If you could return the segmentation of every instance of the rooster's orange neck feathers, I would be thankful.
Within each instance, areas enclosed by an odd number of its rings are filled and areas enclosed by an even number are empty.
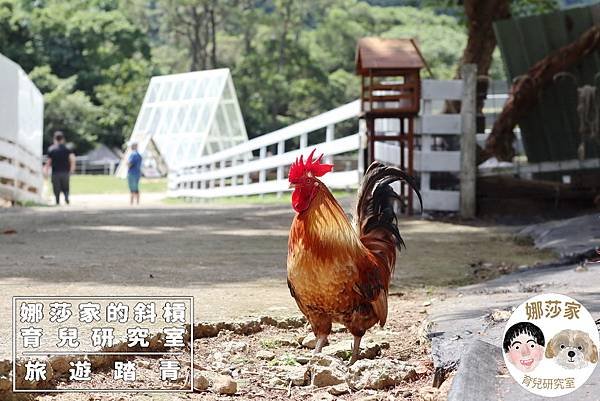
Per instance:
[[[363,248],[355,231],[342,208],[337,202],[325,185],[320,182],[316,193],[309,206],[306,210],[296,215],[290,233],[290,244],[300,241],[305,246],[315,246],[319,243],[319,250],[323,252],[330,252],[333,250],[327,249],[330,245],[337,248],[335,249],[356,247]]]

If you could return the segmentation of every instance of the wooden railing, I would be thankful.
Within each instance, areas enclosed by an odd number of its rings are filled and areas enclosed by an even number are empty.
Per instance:
[[[338,108],[259,137],[217,153],[205,157],[201,165],[188,166],[169,174],[169,186],[168,195],[174,197],[192,197],[207,198],[272,193],[281,193],[288,190],[287,171],[297,157],[308,154],[316,147],[318,152],[323,154],[328,162],[334,162],[334,155],[355,152],[360,148],[360,135],[356,133],[336,138],[336,124],[349,120],[355,120],[359,114],[359,101],[354,101]],[[328,174],[324,178],[325,183],[333,188],[344,188],[357,186],[359,179],[359,172],[363,165],[358,165],[356,169],[345,171],[338,171]],[[311,136],[325,129],[325,140],[315,145],[308,145],[313,142]]]
[[[366,141],[364,130],[347,136],[336,137],[336,125],[346,121],[356,121],[361,112],[359,100],[206,157],[201,165],[187,167],[169,174],[169,197],[206,198],[288,192],[287,171],[291,163],[301,155],[306,155],[314,148],[325,155],[327,161],[335,163],[334,155],[349,154],[357,163],[339,163],[333,172],[323,177],[326,184],[332,188],[345,188],[358,186],[364,168],[362,156]],[[423,106],[422,111],[415,121],[415,135],[419,138],[420,146],[415,152],[414,168],[418,175],[425,210],[459,211],[461,199],[459,187],[465,183],[460,183],[461,167],[461,150],[440,150],[435,144],[441,139],[454,137],[461,141],[466,118],[472,118],[472,127],[474,131],[475,119],[474,110],[463,108],[463,114],[442,114],[432,108],[432,103],[447,100],[464,100],[466,94],[462,80],[441,81],[433,80],[423,80],[421,89]],[[377,143],[375,155],[377,159],[397,165],[400,155],[399,147],[388,143]],[[454,174],[458,184],[444,189],[431,188],[431,174],[440,172]],[[391,119],[378,119],[385,124],[376,127],[376,131],[391,135],[400,131]],[[326,130],[325,140],[316,144],[308,138],[313,132]],[[472,136],[471,153],[475,151],[475,131],[468,133]],[[346,171],[338,171],[340,167],[348,164],[352,167]],[[474,189],[464,196],[474,199]],[[474,96],[474,86],[469,92]],[[289,146],[293,140],[295,145]]]
[[[20,145],[2,138],[0,138],[0,198],[13,202],[41,202],[41,192],[43,185],[42,168],[40,158],[27,151],[24,147]]]
[[[43,185],[41,156],[42,150],[43,120],[43,99],[42,95],[19,65],[0,54],[0,95],[1,99],[0,104],[0,198],[12,203],[23,202],[40,202]]]

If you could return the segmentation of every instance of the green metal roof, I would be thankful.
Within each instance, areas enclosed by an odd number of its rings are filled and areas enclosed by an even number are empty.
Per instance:
[[[574,159],[578,158],[577,149],[580,143],[579,126],[577,111],[577,88],[587,84],[597,86],[598,102],[600,98],[600,52],[596,51],[588,56],[567,72],[573,75],[564,74],[541,93],[538,105],[519,122],[526,153],[530,162],[552,161]],[[517,77],[526,73],[535,63],[554,51],[574,41],[583,33],[595,24],[600,24],[600,3],[592,6],[573,8],[548,14],[498,21],[494,27],[499,48],[501,52],[508,78],[511,82]],[[588,141],[586,145],[586,158],[600,157],[600,147],[598,142]]]

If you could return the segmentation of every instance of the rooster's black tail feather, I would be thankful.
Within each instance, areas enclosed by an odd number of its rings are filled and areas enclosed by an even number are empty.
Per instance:
[[[397,181],[405,181],[414,190],[418,197],[422,208],[422,197],[415,184],[413,178],[397,167],[391,166],[387,166],[379,162],[373,162],[366,171],[364,176],[362,185],[358,195],[356,222],[361,237],[376,229],[382,229],[388,232],[393,236],[395,245],[399,250],[404,244],[397,225],[398,220],[394,206],[398,202],[402,202],[402,198],[392,189],[391,184]]]

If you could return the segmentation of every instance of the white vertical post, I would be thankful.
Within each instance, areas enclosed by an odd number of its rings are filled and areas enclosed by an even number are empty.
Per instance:
[[[431,151],[433,140],[432,136],[425,132],[421,132],[421,154],[422,156]],[[428,191],[430,190],[430,172],[421,171],[420,176],[421,180],[420,187],[421,192]],[[432,101],[428,99],[423,99],[423,109],[421,115],[423,116],[430,115],[432,111]],[[414,203],[418,202],[418,198],[413,200]]]
[[[259,183],[262,183],[266,181],[266,171],[264,168],[259,171]],[[266,146],[264,146],[260,148],[259,155],[260,160],[262,160],[266,158],[267,149]],[[260,196],[261,198],[264,197],[264,193],[261,193]]]
[[[360,175],[364,174],[365,170],[365,150],[367,146],[366,127],[366,123],[364,119],[359,119],[358,126],[359,137],[358,138],[359,143],[358,150],[358,170]]]
[[[220,169],[223,170],[226,166],[226,160],[224,159],[220,161]],[[225,178],[224,176],[220,178],[220,188],[223,188],[225,185]]]
[[[285,141],[279,141],[277,147],[277,155],[283,155],[285,152]],[[283,180],[284,178],[284,167],[282,166],[278,166],[277,169],[277,180]],[[278,192],[277,193],[277,197],[281,197],[282,196],[282,192],[280,191]]]
[[[476,213],[476,109],[476,82],[477,68],[475,64],[466,64],[461,67],[461,74],[463,81],[463,94],[461,104],[461,111],[462,133],[460,142],[461,152],[460,195],[460,216],[463,218],[474,218]]]
[[[237,186],[237,180],[238,176],[237,175],[233,175],[231,178],[231,186]],[[231,166],[234,167],[237,165],[238,160],[237,157],[239,156],[235,156],[231,161]]]
[[[331,124],[326,127],[326,137],[325,141],[326,143],[330,142],[334,140],[335,132],[335,124]],[[333,164],[333,155],[330,155],[326,157],[326,162],[330,164]]]
[[[262,160],[266,158],[267,150],[268,149],[264,146],[260,148],[260,150],[259,154],[260,160]],[[265,181],[266,179],[266,171],[265,169],[261,169],[259,172],[259,182],[261,183]]]
[[[216,164],[214,162],[210,164],[209,171],[213,172],[216,168]],[[209,186],[211,189],[215,187],[215,180],[213,179],[211,179],[209,183]]]
[[[249,177],[249,173],[250,172],[246,171],[243,176],[243,185],[249,185],[250,181]],[[250,152],[245,152],[243,157],[244,163],[244,164],[248,164]]]
[[[204,190],[207,188],[207,183],[205,179],[202,179],[201,182],[201,189]],[[203,173],[206,171],[206,166],[204,165],[203,164],[200,168],[200,172]]]
[[[300,136],[300,149],[306,148],[307,146],[307,133],[302,133]]]

